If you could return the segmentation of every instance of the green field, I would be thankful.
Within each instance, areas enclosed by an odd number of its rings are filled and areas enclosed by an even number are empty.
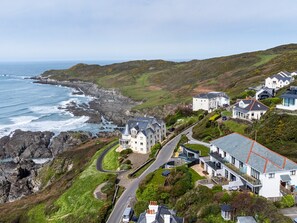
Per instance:
[[[200,156],[208,156],[208,155],[210,151],[211,150],[207,147],[202,145],[196,144],[185,144],[185,146],[196,151],[200,151]]]
[[[224,122],[224,125],[228,127],[232,132],[236,132],[242,134],[246,133],[245,132],[245,130],[248,126],[246,124],[235,122],[237,121],[230,120],[228,120]]]
[[[115,145],[112,149],[111,148],[105,156],[103,160],[103,169],[108,170],[117,170],[117,169],[119,166],[120,165],[118,159],[120,154],[117,152],[116,151],[119,145]]]
[[[64,193],[49,207],[43,204],[36,206],[28,212],[28,218],[29,222],[40,222],[38,223],[47,222],[79,222],[85,219],[91,220],[95,222],[98,211],[104,204],[104,201],[95,199],[93,193],[97,186],[108,180],[110,175],[105,173],[101,173],[97,171],[96,167],[96,163],[97,159],[102,152],[107,148],[107,146],[98,151],[93,157],[89,165],[79,176],[65,193]]]

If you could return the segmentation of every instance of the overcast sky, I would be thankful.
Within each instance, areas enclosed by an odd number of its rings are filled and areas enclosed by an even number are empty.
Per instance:
[[[118,60],[141,59],[199,59],[270,48],[278,45],[297,42],[297,0],[291,0],[162,0],[8,0],[0,0],[0,61],[41,60]]]

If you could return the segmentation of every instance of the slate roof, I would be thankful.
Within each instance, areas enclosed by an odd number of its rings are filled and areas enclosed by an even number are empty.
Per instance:
[[[233,108],[238,109],[244,112],[255,111],[265,111],[269,110],[269,107],[268,107],[255,99],[242,99],[233,106],[235,107]],[[246,106],[244,107],[240,107],[240,103],[242,101]]]
[[[147,136],[149,132],[154,133],[155,129],[157,126],[161,127],[161,124],[164,122],[161,120],[157,120],[156,118],[152,117],[136,117],[134,118],[129,120],[127,124],[130,132],[131,129],[134,128],[138,131],[142,132],[143,134]]]
[[[283,94],[282,93],[281,98],[290,98],[297,99],[297,86],[291,86],[290,89]]]
[[[167,207],[160,205],[158,207],[158,212],[156,214],[155,222],[154,220],[153,223],[164,223],[164,215],[171,215],[171,223],[182,223],[184,222],[183,218],[178,217],[176,216],[174,211],[167,208]],[[142,213],[141,213],[137,222],[138,223],[147,223],[146,218],[145,216],[146,212]]]
[[[250,166],[255,169],[261,173],[265,173],[297,169],[297,164],[291,160],[283,156],[272,151],[255,141],[237,133],[233,133],[215,140],[211,141],[211,144],[213,144],[237,159],[238,160]]]
[[[280,81],[281,80],[284,82],[287,80],[290,82],[292,78],[291,79],[291,75],[290,77],[291,73],[284,71],[286,72],[281,71],[283,72],[280,72],[270,77],[271,79],[274,78],[275,78]]]
[[[193,97],[196,98],[201,98],[210,99],[218,97],[225,97],[223,98],[229,99],[229,97],[223,92],[209,92],[207,93],[202,93],[195,96]]]

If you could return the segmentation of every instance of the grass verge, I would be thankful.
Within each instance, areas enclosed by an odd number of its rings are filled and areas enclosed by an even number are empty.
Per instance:
[[[103,160],[103,169],[106,170],[117,170],[120,164],[118,160],[120,154],[117,152],[116,151],[118,144],[108,151],[108,152],[105,156]]]

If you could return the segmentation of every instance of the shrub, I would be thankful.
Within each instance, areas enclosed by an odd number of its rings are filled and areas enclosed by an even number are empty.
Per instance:
[[[131,164],[131,160],[126,160],[122,163],[125,164]]]
[[[294,198],[292,195],[286,195],[282,197],[281,202],[280,200],[281,206],[282,208],[293,207],[295,203]]]
[[[150,204],[146,201],[137,201],[135,205],[134,206],[134,211],[136,216],[138,216],[142,213],[148,208],[148,204]]]
[[[158,143],[154,145],[151,149],[149,157],[151,158],[155,157],[156,154],[158,150],[160,150],[162,147],[160,143],[158,141]]]
[[[120,166],[120,170],[128,170],[132,168],[131,165],[127,164],[123,164]]]
[[[132,149],[128,148],[129,149],[122,150],[120,153],[120,155],[124,157],[127,156],[127,155],[132,153],[133,152]]]
[[[212,121],[213,122],[220,118],[222,116],[220,114],[216,114],[214,115],[208,119],[210,120],[208,121]]]

